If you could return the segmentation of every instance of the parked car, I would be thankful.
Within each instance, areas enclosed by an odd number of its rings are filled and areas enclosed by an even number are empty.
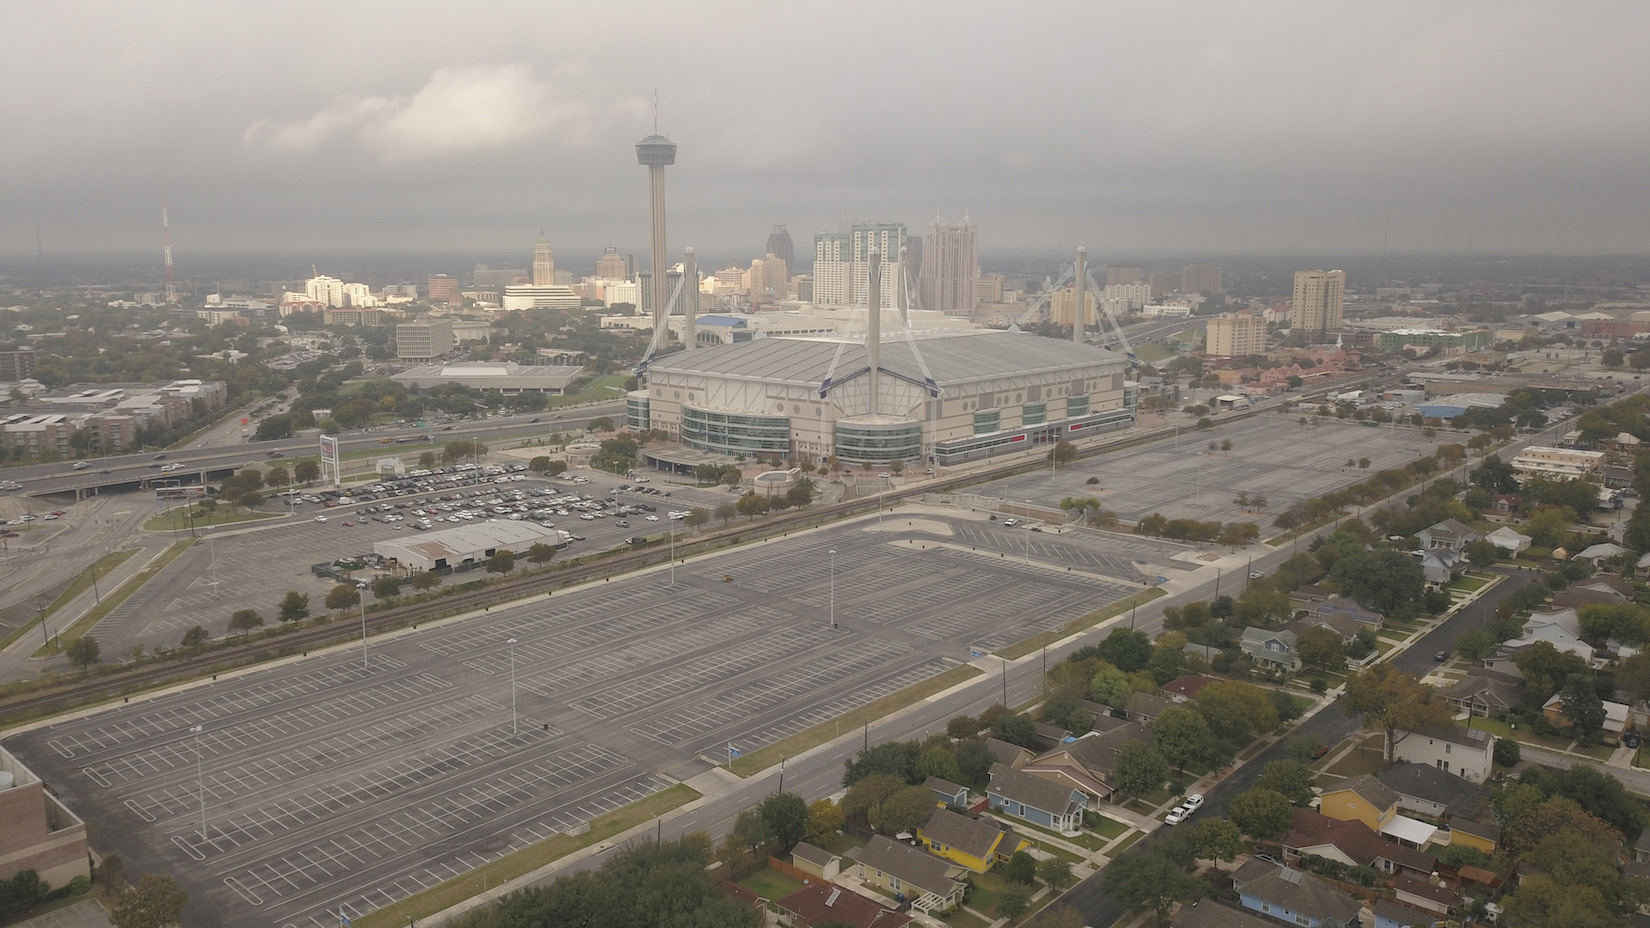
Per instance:
[[[1441,663],[1446,662],[1450,659],[1450,652],[1447,650],[1439,650],[1434,655],[1434,660]]]
[[[1330,746],[1326,744],[1320,744],[1311,752],[1311,758],[1315,760],[1325,757],[1330,752]]]
[[[327,517],[324,515],[318,515],[314,517],[314,522],[324,523],[328,521]]]
[[[1176,825],[1186,820],[1191,815],[1193,810],[1189,809],[1184,806],[1177,806],[1169,812],[1165,819],[1166,825]]]
[[[1202,794],[1198,793],[1192,793],[1185,797],[1182,804],[1189,812],[1194,812],[1204,804],[1205,800]]]

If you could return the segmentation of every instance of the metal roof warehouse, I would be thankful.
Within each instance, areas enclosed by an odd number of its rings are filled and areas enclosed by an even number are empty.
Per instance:
[[[534,542],[559,546],[565,544],[565,534],[558,530],[523,521],[499,520],[373,543],[373,551],[383,557],[395,560],[402,568],[419,571],[442,570],[487,560],[502,548],[522,555]]]

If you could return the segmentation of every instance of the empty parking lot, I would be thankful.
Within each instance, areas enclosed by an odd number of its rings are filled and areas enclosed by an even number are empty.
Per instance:
[[[18,736],[7,743],[95,827],[100,850],[120,852],[133,872],[163,870],[177,875],[191,894],[185,925],[324,926],[373,910],[653,791],[725,757],[728,744],[751,751],[967,660],[970,647],[988,649],[1061,624],[1141,588],[1128,565],[1164,554],[1151,548],[1121,560],[1081,534],[1036,539],[1056,557],[1026,566],[1019,533],[961,520],[927,519],[928,528],[867,530],[865,522],[744,548],[657,571],[510,607],[356,648],[274,667]]]

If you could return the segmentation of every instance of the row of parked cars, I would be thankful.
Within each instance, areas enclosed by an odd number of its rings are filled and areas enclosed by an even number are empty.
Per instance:
[[[1204,797],[1198,793],[1191,793],[1184,798],[1181,803],[1169,812],[1165,819],[1165,823],[1169,825],[1175,825],[1185,821],[1204,804]]]

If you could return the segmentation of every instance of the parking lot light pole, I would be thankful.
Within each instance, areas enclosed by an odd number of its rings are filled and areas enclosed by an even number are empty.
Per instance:
[[[203,767],[201,741],[204,726],[196,725],[190,729],[195,736],[195,752],[197,756],[197,785],[200,804],[201,826],[201,837],[204,844],[207,835],[206,814],[206,805],[204,789]]]
[[[1030,528],[1029,524],[1025,524],[1025,529],[1026,533],[1025,538],[1025,562],[1029,567],[1030,561],[1029,554]],[[1026,509],[1025,513],[1026,521],[1029,522],[1031,501],[1026,499],[1025,504]]]
[[[370,669],[368,656],[367,629],[365,618],[365,598],[363,593],[358,589],[358,601],[360,608],[360,615],[362,636],[363,654],[363,666],[364,670]]]
[[[517,696],[516,691],[514,648],[518,642],[517,638],[512,637],[506,641],[509,646],[510,662],[510,678],[512,709],[512,734],[518,734]]]
[[[670,517],[669,524],[670,560],[669,585],[673,587],[674,583],[675,562],[674,555],[674,533],[675,519]]]
[[[834,548],[829,550],[830,560],[829,608],[830,624],[831,628],[836,629],[834,609],[834,591],[835,557],[837,552]]]

